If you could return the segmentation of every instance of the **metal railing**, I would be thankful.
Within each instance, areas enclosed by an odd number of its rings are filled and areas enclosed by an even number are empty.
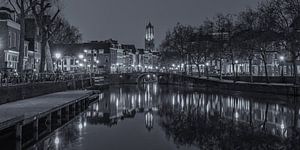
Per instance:
[[[29,74],[25,74],[15,75],[17,74],[10,75],[6,75],[0,74],[0,87],[3,86],[12,86],[24,84],[36,83],[55,82],[65,81],[76,80],[91,79],[93,75],[94,74],[76,74],[58,73],[27,73]]]

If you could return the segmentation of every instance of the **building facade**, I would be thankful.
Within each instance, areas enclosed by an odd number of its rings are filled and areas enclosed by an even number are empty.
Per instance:
[[[7,71],[12,70],[16,71],[18,62],[19,54],[19,49],[18,51],[19,46],[20,34],[20,26],[16,21],[16,17],[15,13],[12,9],[5,7],[0,7],[0,67],[2,71]]]

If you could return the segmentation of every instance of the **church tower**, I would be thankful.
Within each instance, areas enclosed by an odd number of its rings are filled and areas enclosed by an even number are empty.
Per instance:
[[[145,50],[148,51],[152,52],[155,51],[154,36],[154,27],[151,23],[150,21],[149,23],[146,27],[146,31],[145,44]]]

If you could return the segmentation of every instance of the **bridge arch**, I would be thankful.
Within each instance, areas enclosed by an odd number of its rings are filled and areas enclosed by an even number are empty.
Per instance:
[[[138,76],[136,80],[137,80],[137,83],[153,82],[158,82],[159,78],[158,77],[158,73],[154,73],[148,72],[150,73],[143,73]]]

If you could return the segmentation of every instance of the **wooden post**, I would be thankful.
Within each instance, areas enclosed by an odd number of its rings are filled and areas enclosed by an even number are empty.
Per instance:
[[[51,133],[52,125],[51,120],[52,122],[51,117],[52,115],[53,114],[49,113],[46,120],[47,132],[47,133]]]
[[[57,114],[58,118],[58,121],[57,121],[59,128],[62,124],[62,110],[60,110],[62,109],[58,110]]]
[[[21,150],[22,148],[22,123],[17,123],[15,129],[16,127],[16,150]]]
[[[38,120],[39,122],[38,118],[36,118],[33,123],[34,132],[33,133],[34,135],[33,136],[34,140],[33,138],[34,141],[38,141],[39,137],[39,131],[38,133],[39,129],[38,131],[39,126],[38,128],[39,124],[38,126]]]

